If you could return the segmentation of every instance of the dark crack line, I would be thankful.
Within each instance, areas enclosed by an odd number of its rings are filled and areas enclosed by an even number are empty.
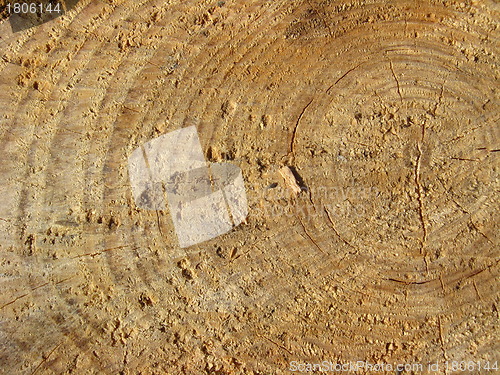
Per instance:
[[[332,219],[330,213],[326,207],[325,206],[323,207],[329,221],[333,230],[339,239],[347,245],[355,249],[357,248],[348,241],[342,237],[336,228]]]
[[[290,145],[290,152],[294,158],[295,152],[295,142],[298,126],[299,128],[300,122],[305,112],[309,106],[310,106],[314,99],[311,99],[308,103],[302,110],[297,119],[295,127],[292,135],[292,139]]]
[[[55,351],[55,350],[61,346],[61,344],[59,344],[53,348],[50,353],[45,356],[43,356],[41,361],[34,370],[31,374],[32,375],[34,375],[40,368],[50,357]]]
[[[257,335],[257,336],[263,338],[267,340],[273,344],[289,353],[291,355],[293,355],[293,353],[288,349],[284,346],[278,343],[266,336],[265,336],[258,334]]]
[[[72,259],[79,258],[87,256],[94,257],[110,251],[125,248],[130,246],[128,245],[122,245],[120,246],[114,247],[102,250],[97,252],[91,253],[87,253],[74,256]]]
[[[481,294],[480,294],[475,281],[473,278],[472,283],[474,288],[477,295],[480,301],[481,300],[482,300]]]
[[[467,161],[478,162],[482,160],[478,159],[473,159],[463,158],[455,157],[451,157],[451,159],[456,160],[463,161]]]
[[[350,73],[356,69],[363,64],[359,64],[345,72],[342,76],[337,79],[326,91],[327,94],[329,94],[330,90],[336,85],[344,78]]]
[[[494,245],[494,242],[484,233],[479,229],[472,219],[472,217],[470,217],[470,222],[473,228],[483,237],[491,244]]]
[[[309,239],[315,246],[319,251],[326,255],[328,254],[318,245],[318,244],[312,237],[308,232],[305,226],[300,218],[298,218],[301,225],[304,231],[304,232]]]
[[[0,310],[6,307],[27,296],[30,293],[26,293],[17,297],[13,300],[1,306],[0,305]],[[47,282],[45,283],[40,285],[32,288],[31,289],[30,291],[32,292],[38,289],[48,285],[51,283]],[[64,282],[69,280],[73,278],[75,276],[71,276],[71,277],[66,278],[54,283],[53,284],[53,285],[57,285]]]
[[[393,68],[393,64],[391,60],[390,62],[390,69],[394,78],[396,82],[397,87],[397,91],[400,98],[400,101],[403,102],[403,100],[401,92],[400,84],[398,79]]]
[[[407,285],[421,285],[429,283],[437,280],[438,279],[434,279],[422,281],[406,281],[393,278],[384,278],[384,280],[389,281],[391,281]]]
[[[418,210],[423,232],[421,240],[420,239],[421,244],[420,251],[423,255],[425,245],[427,240],[427,227],[425,221],[424,209],[423,198],[423,190],[420,181],[420,173],[422,152],[420,144],[417,144],[418,153],[416,162],[415,173],[415,181],[417,189],[417,195],[419,208]]]
[[[159,232],[161,237],[164,238],[164,235],[162,229],[160,218],[158,210],[155,210],[156,215],[157,219],[157,224]]]
[[[442,105],[442,102],[444,94],[444,86],[446,83],[447,82],[445,78],[441,86],[440,93],[440,95],[434,106],[434,107],[429,113],[434,117],[436,117],[436,113],[438,108]]]
[[[489,149],[485,147],[479,147],[481,148],[477,148],[477,150],[484,150],[491,153],[494,152],[500,152],[500,149]]]
[[[27,293],[26,293],[22,295],[17,297],[13,300],[5,304],[0,307],[0,310],[14,303],[20,299],[23,298],[29,294]]]
[[[472,214],[467,210],[460,204],[458,202],[454,197],[454,192],[450,189],[448,189],[441,179],[438,177],[437,179],[441,184],[446,191],[450,191],[449,192],[450,195],[446,195],[446,198],[453,202],[462,212],[463,213],[469,215],[469,220],[472,227],[482,236],[489,242],[493,245],[495,245],[493,241],[483,232],[477,226],[472,219]]]

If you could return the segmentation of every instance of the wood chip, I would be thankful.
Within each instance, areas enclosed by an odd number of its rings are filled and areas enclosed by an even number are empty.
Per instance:
[[[297,181],[295,176],[289,166],[285,166],[281,168],[280,167],[279,172],[280,174],[283,178],[288,188],[296,195],[298,195],[302,190]]]

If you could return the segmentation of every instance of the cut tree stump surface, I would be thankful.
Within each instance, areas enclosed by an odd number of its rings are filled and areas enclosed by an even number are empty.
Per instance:
[[[340,363],[423,364],[423,371],[401,373],[445,374],[444,361],[474,361],[483,364],[500,360],[498,339],[499,123],[499,48],[500,10],[498,1],[239,1],[178,1],[84,0],[57,19],[14,33],[7,17],[0,24],[0,286],[0,374],[288,374],[294,363]],[[140,210],[133,201],[126,159],[139,146],[160,135],[195,124],[207,161],[233,163],[241,168],[245,180],[249,209],[247,221],[225,235],[185,249],[179,247],[169,212]],[[428,363],[439,363],[439,372],[428,370]],[[288,170],[288,185],[279,173]],[[291,185],[303,190],[294,195]],[[488,373],[476,367],[472,373]]]

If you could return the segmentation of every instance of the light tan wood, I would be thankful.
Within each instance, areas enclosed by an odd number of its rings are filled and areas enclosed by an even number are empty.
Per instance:
[[[302,363],[366,361],[373,363],[438,363],[443,374],[445,361],[498,361],[499,103],[499,7],[497,1],[314,1],[178,1],[84,0],[60,18],[14,34],[7,19],[0,23],[0,284],[0,374],[288,374],[291,360]],[[179,248],[168,212],[141,211],[134,204],[128,179],[127,158],[134,149],[160,134],[196,124],[207,160],[233,162],[243,170],[249,204],[248,222],[214,240],[185,249]],[[277,172],[283,165],[294,167],[304,184],[304,192],[293,197]]]

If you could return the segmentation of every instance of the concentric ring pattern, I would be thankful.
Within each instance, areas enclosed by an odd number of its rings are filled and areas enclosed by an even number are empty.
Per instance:
[[[288,374],[291,360],[303,363],[366,361],[373,363],[415,363],[426,364],[450,361],[498,361],[495,325],[498,318],[498,190],[499,109],[498,58],[500,10],[496,1],[232,1],[173,1],[84,0],[60,18],[13,34],[7,19],[0,24],[0,122],[1,174],[0,235],[2,295],[0,299],[0,367],[5,373],[186,374]],[[134,205],[127,170],[127,158],[136,147],[164,133],[196,124],[207,160],[233,162],[243,169],[250,209],[247,222],[226,235],[187,249],[179,249],[168,211],[143,211]],[[295,196],[277,171],[284,166],[291,167],[304,191]]]

